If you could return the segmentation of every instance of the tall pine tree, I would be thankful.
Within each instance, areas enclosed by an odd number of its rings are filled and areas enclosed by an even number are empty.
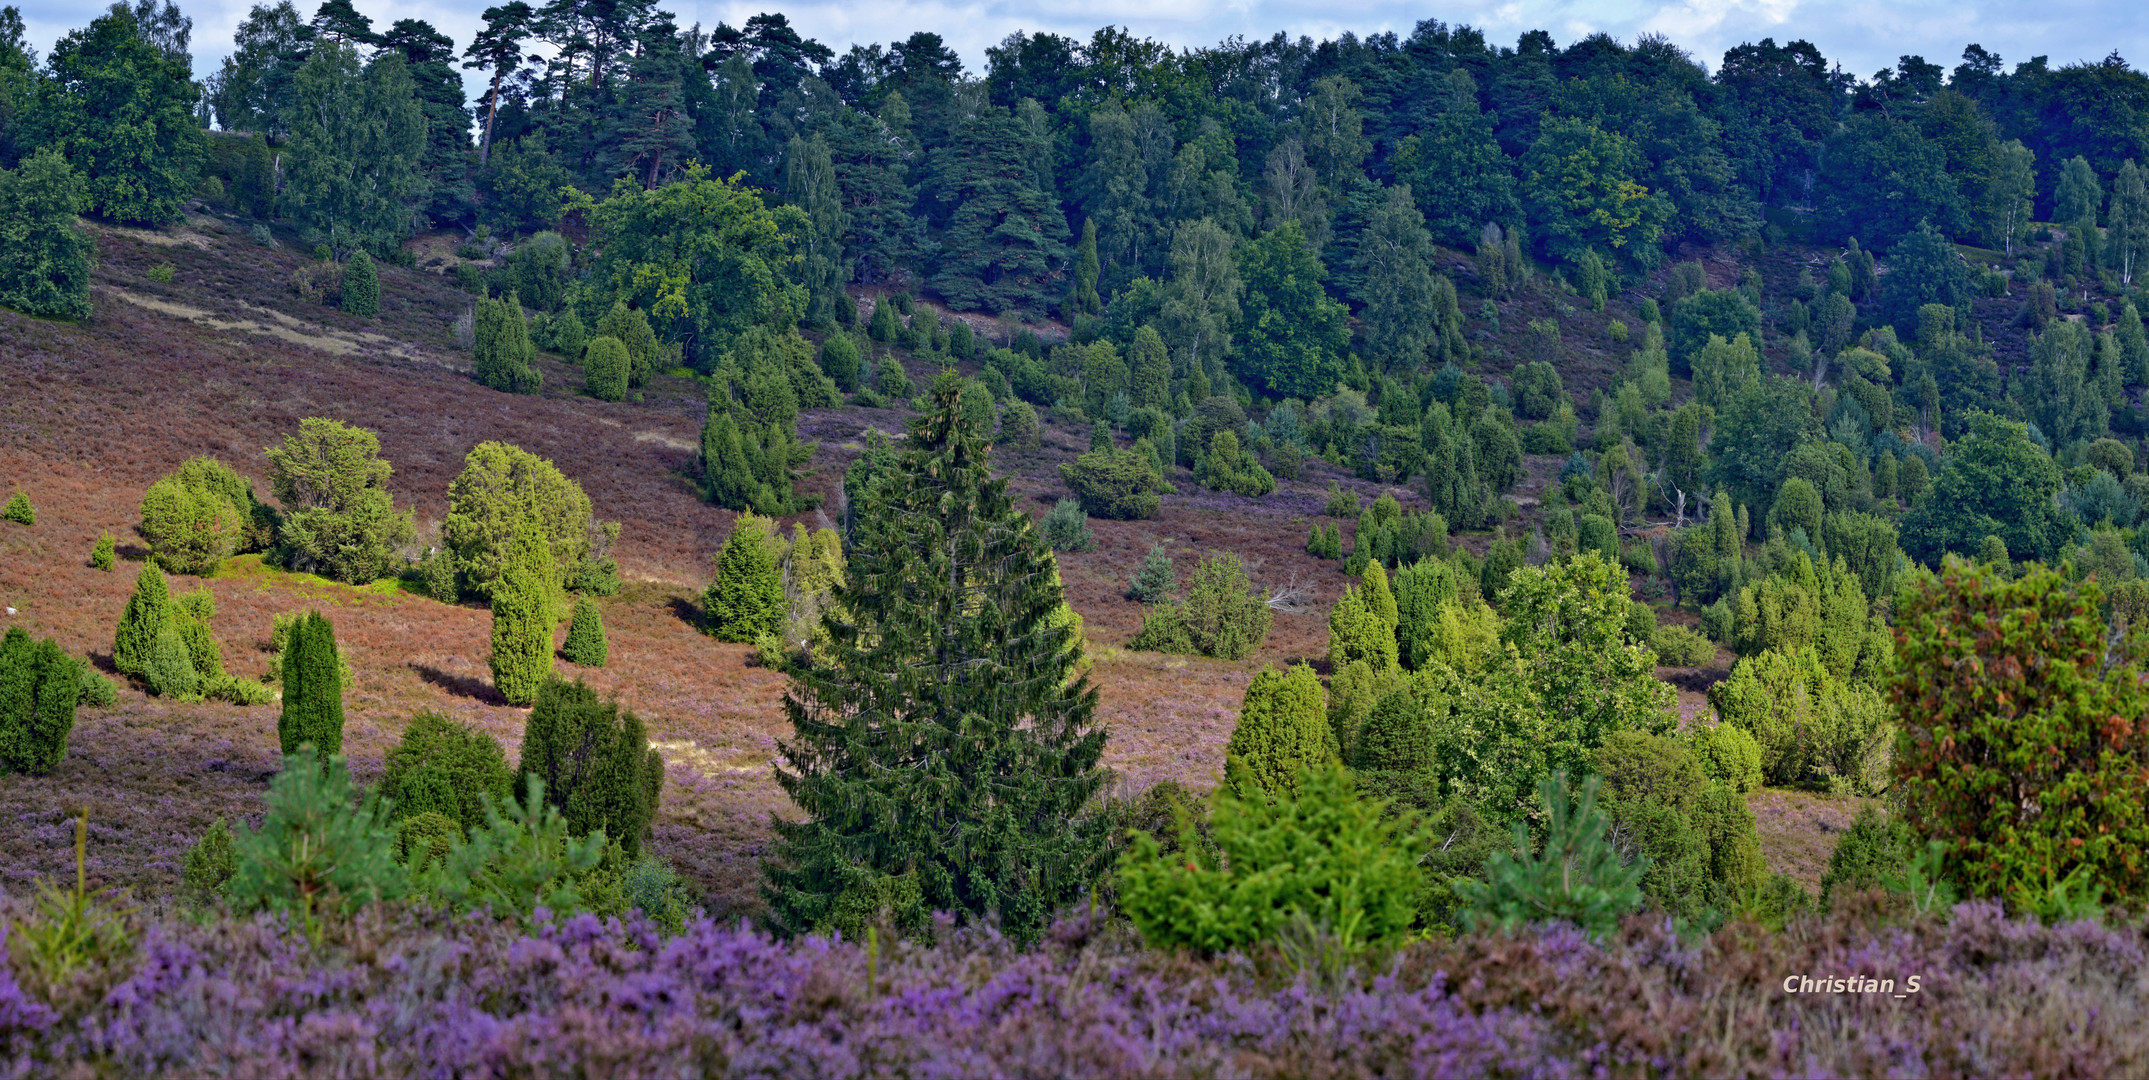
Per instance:
[[[966,920],[997,913],[1003,928],[1018,941],[1036,937],[1055,910],[1075,899],[1104,870],[1105,824],[1082,811],[1106,778],[1098,764],[1107,733],[1094,723],[1096,690],[1075,672],[1082,659],[1070,625],[1054,618],[1062,600],[1051,555],[990,467],[986,437],[963,420],[958,377],[942,375],[896,464],[868,479],[854,520],[846,579],[824,617],[828,650],[796,671],[785,708],[794,729],[776,776],[806,820],[774,822],[779,837],[765,890],[779,928],[794,934],[830,927],[887,906],[913,927],[922,911],[947,910]]]

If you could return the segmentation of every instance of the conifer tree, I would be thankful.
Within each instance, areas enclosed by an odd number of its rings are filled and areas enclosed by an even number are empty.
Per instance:
[[[1268,667],[1255,675],[1244,697],[1241,714],[1226,747],[1227,775],[1260,789],[1235,791],[1240,798],[1295,796],[1299,779],[1306,770],[1335,761],[1336,755],[1334,736],[1328,722],[1326,696],[1312,669],[1301,662],[1284,673]]]
[[[144,671],[159,634],[173,619],[173,608],[168,586],[164,577],[153,561],[145,561],[134,590],[122,613],[115,635],[113,650],[113,666],[122,674],[140,676]]]
[[[1163,408],[1168,402],[1170,385],[1171,363],[1166,344],[1155,329],[1145,325],[1137,330],[1127,356],[1130,379],[1129,391],[1132,404],[1138,408]]]
[[[1056,617],[1063,605],[1052,556],[991,469],[985,437],[962,419],[959,378],[942,375],[895,465],[867,482],[849,546],[846,581],[824,617],[829,649],[797,670],[785,704],[793,729],[777,779],[806,818],[781,823],[765,890],[778,928],[799,934],[886,906],[911,925],[926,911],[949,911],[965,921],[996,913],[1006,934],[1026,942],[1103,872],[1107,848],[1103,821],[1083,813],[1106,777],[1098,765],[1107,733],[1094,722],[1096,691],[1077,670],[1082,660],[1073,627]]]
[[[1149,550],[1142,564],[1130,582],[1126,595],[1130,599],[1145,603],[1155,603],[1169,598],[1176,588],[1176,580],[1171,559],[1161,544],[1155,544]]]
[[[621,709],[616,701],[603,700],[579,679],[573,683],[547,677],[537,694],[525,727],[514,791],[525,791],[530,778],[542,780],[545,800],[559,810],[571,834],[584,837],[601,829],[631,864],[639,855],[641,842],[655,813],[661,777],[661,761],[648,744],[644,725],[634,713]]]
[[[1399,623],[1398,605],[1390,586],[1384,566],[1379,561],[1371,561],[1362,573],[1361,588],[1368,610],[1377,615],[1392,634]]]
[[[347,313],[364,318],[373,318],[379,314],[380,285],[377,268],[370,255],[362,248],[351,255],[344,268],[340,307]]]
[[[282,655],[282,707],[278,723],[279,742],[284,755],[296,753],[302,745],[312,744],[323,761],[340,753],[344,721],[343,690],[343,668],[330,622],[317,611],[309,611],[291,628],[290,639]]]
[[[0,767],[37,776],[49,774],[65,756],[67,740],[82,691],[80,683],[85,668],[50,639],[34,642],[20,626],[10,627],[0,643]]]
[[[600,336],[588,341],[582,363],[586,390],[591,396],[603,401],[620,401],[624,399],[628,382],[628,374],[632,361],[624,344],[614,337]]]
[[[155,696],[186,700],[199,700],[202,680],[192,662],[188,646],[176,623],[167,623],[159,631],[142,672],[142,679],[148,692]]]
[[[608,645],[598,608],[590,598],[578,598],[574,607],[567,637],[562,649],[562,656],[570,662],[585,667],[604,667],[608,660]]]
[[[657,348],[656,334],[642,310],[627,307],[624,302],[616,302],[590,332],[591,338],[610,337],[622,344],[629,361],[622,373],[627,388],[642,387],[654,370]]]
[[[94,568],[108,573],[112,570],[116,561],[115,541],[109,531],[102,534],[93,546],[89,564]]]
[[[751,514],[741,514],[717,559],[717,576],[704,593],[705,629],[719,640],[738,643],[753,642],[762,635],[780,633],[786,611],[778,541],[772,536],[773,523]]]
[[[34,508],[24,493],[18,490],[13,494],[0,512],[0,518],[22,525],[30,526],[35,524],[36,516]]]
[[[57,151],[47,148],[29,157],[15,170],[0,169],[0,305],[43,317],[86,318],[90,315],[89,288],[95,244],[87,233],[76,226],[77,214],[89,208],[88,184]]]
[[[552,634],[555,625],[558,575],[542,524],[528,517],[517,528],[492,591],[491,667],[495,686],[510,705],[530,705],[552,670]]]
[[[534,354],[519,300],[513,293],[503,300],[486,299],[479,302],[475,318],[474,364],[477,381],[493,389],[513,393],[536,393],[541,377],[528,366]]]
[[[1104,309],[1098,291],[1098,282],[1101,272],[1097,243],[1097,230],[1094,220],[1085,219],[1076,255],[1072,288],[1066,304],[1068,316],[1099,313]]]

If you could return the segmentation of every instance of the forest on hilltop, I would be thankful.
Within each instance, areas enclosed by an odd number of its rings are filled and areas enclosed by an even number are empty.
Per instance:
[[[2014,63],[1972,43],[1952,70],[1915,55],[1861,79],[1802,41],[1745,43],[1706,66],[1666,38],[1490,41],[1468,25],[1175,49],[1125,32],[1009,35],[974,72],[932,31],[837,52],[771,12],[704,31],[644,0],[502,2],[465,44],[412,17],[380,28],[350,0],[253,5],[222,63],[196,77],[191,19],[170,0],[122,0],[39,53],[13,6],[0,19],[0,596],[0,1064],[17,1072],[832,1073],[1257,1074],[2131,1072],[2149,1062],[2141,915],[2149,890],[2149,288],[2149,78],[2123,60]]]

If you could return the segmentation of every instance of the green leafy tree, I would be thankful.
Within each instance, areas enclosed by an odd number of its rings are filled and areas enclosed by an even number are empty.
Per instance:
[[[192,81],[190,61],[151,42],[134,9],[121,6],[62,38],[47,58],[46,71],[39,81],[37,108],[24,116],[33,145],[57,151],[86,182],[90,209],[101,216],[124,222],[161,225],[177,221],[205,156],[205,137],[193,114],[200,90]]]
[[[82,694],[83,664],[67,654],[51,638],[34,642],[20,626],[11,626],[0,641],[0,761],[8,770],[33,775],[49,775],[66,756],[67,741]]]
[[[1512,853],[1497,853],[1487,861],[1484,880],[1458,882],[1454,888],[1466,905],[1464,920],[1472,929],[1515,928],[1547,920],[1567,921],[1600,938],[1615,930],[1619,919],[1642,905],[1640,882],[1649,869],[1644,858],[1627,863],[1606,836],[1611,822],[1596,806],[1600,780],[1589,776],[1578,793],[1569,796],[1564,770],[1541,781],[1537,793],[1548,815],[1544,845],[1533,844],[1526,824],[1514,823]]]
[[[500,559],[498,575],[490,590],[492,620],[490,665],[496,690],[512,705],[530,705],[552,672],[552,637],[557,617],[559,577],[543,523],[528,515],[520,520]]]
[[[1176,807],[1179,847],[1167,853],[1153,835],[1137,830],[1120,860],[1113,882],[1121,905],[1152,946],[1217,953],[1270,940],[1297,921],[1327,932],[1348,955],[1370,943],[1394,940],[1410,928],[1421,877],[1416,862],[1435,844],[1420,826],[1389,814],[1384,803],[1360,799],[1350,773],[1329,762],[1311,770],[1297,782],[1298,797],[1273,798],[1236,792],[1257,787],[1250,781],[1220,786],[1209,821],[1214,847],[1202,844],[1187,810]]]
[[[2102,188],[2095,169],[2084,157],[2078,155],[2064,162],[2054,192],[2053,221],[2071,224],[2087,219],[2093,224],[2104,201]]]
[[[2033,567],[2013,581],[2004,570],[1952,558],[1906,591],[1898,619],[1904,644],[1891,692],[1903,733],[1896,748],[1895,771],[1911,833],[1941,843],[1947,873],[1976,897],[2006,898],[2023,907],[2028,895],[2069,879],[2103,890],[2115,902],[2132,903],[2149,887],[2138,853],[2149,834],[2140,810],[2149,794],[2137,727],[2143,708],[2139,657],[2129,649],[2116,654],[2098,610],[2102,591],[2093,581],[2071,588],[2059,572]]]
[[[1765,651],[1740,659],[1729,678],[1710,688],[1710,700],[1721,721],[1750,733],[1759,747],[1761,772],[1768,781],[1779,785],[1827,786],[1834,777],[1858,792],[1875,793],[1887,789],[1887,744],[1894,734],[1883,700],[1870,686],[1847,682],[1827,670],[1815,648]]]
[[[2018,140],[2012,140],[1999,147],[1994,160],[1994,168],[1985,188],[1982,208],[1988,242],[2010,257],[2014,257],[2016,244],[2026,238],[2033,215],[2036,192],[2035,155]]]
[[[17,169],[0,169],[0,304],[36,316],[83,319],[90,316],[89,285],[95,242],[75,226],[75,216],[91,207],[88,184],[56,150],[48,148],[25,159]]]
[[[1501,638],[1521,660],[1523,677],[1552,725],[1546,732],[1546,751],[1555,768],[1584,769],[1590,753],[1615,730],[1638,730],[1662,735],[1676,725],[1672,687],[1654,677],[1655,657],[1647,645],[1628,641],[1624,630],[1629,606],[1627,572],[1594,553],[1583,553],[1537,567],[1524,566],[1513,571],[1499,603],[1506,619]]]
[[[717,559],[717,574],[703,596],[705,630],[725,642],[752,642],[762,636],[780,632],[785,612],[780,543],[773,534],[774,523],[750,514],[741,514]]]
[[[411,216],[426,184],[420,167],[425,153],[427,124],[406,59],[390,49],[362,66],[357,49],[343,42],[319,42],[291,77],[291,103],[283,121],[292,151],[284,183],[283,206],[309,242],[326,244],[338,254],[362,247],[386,254],[409,236]]]
[[[706,167],[690,166],[681,180],[645,191],[622,178],[604,201],[583,206],[591,228],[589,249],[597,253],[586,279],[601,307],[618,301],[647,314],[660,339],[679,343],[687,361],[707,371],[731,349],[734,339],[754,327],[785,328],[795,325],[808,305],[807,289],[791,280],[785,268],[791,246],[811,228],[811,220],[797,207],[768,208],[759,194],[743,184],[711,178]]]
[[[1325,269],[1294,220],[1247,244],[1238,262],[1245,285],[1243,343],[1234,355],[1245,380],[1277,395],[1309,401],[1332,392],[1341,374],[1348,340],[1347,308],[1328,297],[1322,285]]]
[[[1164,289],[1157,315],[1157,329],[1173,355],[1173,376],[1190,379],[1198,375],[1206,387],[1209,370],[1218,370],[1230,347],[1232,333],[1240,318],[1242,285],[1233,234],[1213,220],[1204,218],[1175,225],[1168,259],[1172,274]]]
[[[442,539],[471,593],[489,598],[517,532],[526,519],[534,518],[548,544],[554,577],[548,586],[557,592],[577,577],[575,570],[593,559],[591,501],[578,483],[562,474],[552,462],[506,442],[485,441],[472,448],[448,488],[448,511],[442,527]]]
[[[778,926],[795,934],[824,924],[848,902],[885,895],[892,883],[914,889],[912,906],[974,919],[993,912],[1016,941],[1027,940],[1105,869],[1104,823],[1082,813],[1105,780],[1098,764],[1106,734],[1093,721],[1097,693],[1077,671],[1081,658],[1073,627],[1057,618],[1063,603],[1051,555],[990,470],[983,435],[962,421],[959,379],[943,375],[897,462],[869,479],[853,529],[846,580],[824,618],[829,651],[798,669],[785,704],[793,729],[776,776],[806,819],[773,823],[779,838],[765,889]]]
[[[649,746],[643,724],[633,712],[621,709],[616,701],[604,700],[583,683],[546,679],[525,726],[515,787],[533,791],[532,779],[541,784],[544,800],[559,811],[571,836],[588,836],[600,831],[631,861],[640,854],[642,840],[655,816],[663,777],[661,759]]]
[[[1607,131],[1587,119],[1555,117],[1541,123],[1538,136],[1521,162],[1521,191],[1534,234],[1552,255],[1566,260],[1593,246],[1613,251],[1641,250],[1656,243],[1675,212],[1670,202],[1638,181],[1646,163],[1640,148],[1623,134]]]
[[[1906,553],[1928,565],[1937,565],[1945,553],[1973,553],[1988,535],[2003,540],[2006,550],[2018,558],[2049,559],[2072,531],[2056,501],[2062,483],[2059,470],[2047,453],[2029,438],[2025,424],[1984,413],[1973,413],[1968,419],[1968,433],[1952,445],[1931,490],[1903,520],[1902,545]]]
[[[268,448],[271,489],[284,508],[278,549],[283,562],[295,570],[318,572],[347,583],[369,583],[387,573],[394,560],[396,548],[414,538],[411,511],[395,512],[387,485],[393,468],[379,457],[379,440],[372,432],[329,419],[304,418],[298,433],[286,436],[281,446]]]
[[[511,774],[499,742],[482,730],[431,711],[419,711],[405,727],[401,737],[384,758],[384,772],[377,790],[394,820],[406,821],[424,814],[442,814],[465,832],[486,824],[486,804],[503,805],[511,798]]]
[[[1675,364],[1674,373],[1685,374],[1684,369],[1690,367],[1692,357],[1717,336],[1731,342],[1742,334],[1753,340],[1760,340],[1760,312],[1744,294],[1736,289],[1714,290],[1704,289],[1673,303],[1670,315],[1670,355]]]
[[[1227,777],[1239,785],[1234,791],[1242,798],[1297,798],[1301,781],[1309,773],[1335,763],[1335,739],[1328,723],[1326,695],[1312,669],[1301,662],[1283,673],[1267,667],[1255,674],[1245,694],[1240,714],[1226,748]]]
[[[364,318],[377,317],[380,309],[380,282],[373,258],[362,249],[354,252],[345,264],[341,292],[341,308],[347,313]]]
[[[1765,376],[1743,389],[1718,412],[1709,444],[1709,478],[1743,504],[1761,505],[1770,499],[1784,479],[1785,461],[1792,449],[1813,434],[1818,425],[1813,417],[1806,385],[1797,379]]]
[[[2130,157],[2115,176],[2108,212],[2109,227],[2106,248],[2107,262],[2119,278],[2123,287],[2131,287],[2136,272],[2145,254],[2149,254],[2149,179]]]
[[[1972,294],[1970,270],[1950,240],[1927,220],[1900,241],[1891,253],[1885,298],[1893,321],[1900,331],[1908,332],[1918,324],[1920,307],[1935,304],[1967,310]]]
[[[600,613],[595,602],[585,596],[577,599],[570,622],[568,634],[561,651],[562,656],[570,662],[585,667],[604,667],[608,660],[608,645]]]
[[[836,384],[839,390],[845,393],[855,392],[859,384],[860,351],[855,339],[849,333],[837,333],[830,336],[823,342],[819,356],[821,368]],[[968,326],[958,320],[957,325]]]
[[[841,287],[849,278],[850,263],[843,254],[843,240],[850,227],[828,139],[817,131],[810,138],[792,137],[785,155],[786,203],[805,212],[810,227],[801,232],[802,250],[798,275],[807,289],[809,304],[804,318],[814,322],[838,320],[847,326],[851,319],[838,317],[850,300]]]
[[[332,759],[340,753],[344,722],[345,669],[337,648],[331,623],[317,611],[309,611],[295,623],[281,657],[281,709],[278,721],[279,744],[286,755],[300,753],[309,745],[319,754]]]
[[[512,393],[536,393],[543,378],[530,365],[535,356],[535,349],[528,336],[528,326],[518,299],[511,293],[506,299],[480,299],[475,312],[473,359],[477,382],[496,390]]]

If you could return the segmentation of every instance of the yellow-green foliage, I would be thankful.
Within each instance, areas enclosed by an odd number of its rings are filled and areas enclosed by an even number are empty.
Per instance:
[[[1137,831],[1119,863],[1115,883],[1121,906],[1152,946],[1211,953],[1247,946],[1270,938],[1297,920],[1326,929],[1348,953],[1369,942],[1392,940],[1409,929],[1420,884],[1417,862],[1432,843],[1414,823],[1388,816],[1382,803],[1359,799],[1351,775],[1338,764],[1312,769],[1297,782],[1298,798],[1238,797],[1233,789],[1258,787],[1250,779],[1218,789],[1211,818],[1214,847],[1201,845],[1190,816],[1180,811],[1180,849],[1167,853],[1152,835]]]
[[[1815,650],[1787,654],[1771,650],[1740,659],[1729,678],[1710,688],[1709,697],[1721,720],[1749,732],[1760,746],[1762,772],[1769,783],[1784,785],[1848,785],[1856,791],[1877,792],[1888,786],[1888,762],[1895,731],[1886,702],[1871,686],[1838,679],[1823,666]]]
[[[1283,673],[1268,667],[1254,675],[1245,695],[1240,716],[1226,748],[1227,761],[1239,766],[1229,776],[1254,787],[1239,793],[1251,797],[1257,789],[1267,797],[1296,796],[1298,782],[1304,770],[1333,761],[1336,756],[1335,740],[1326,721],[1326,698],[1312,669],[1301,662]]]
[[[1687,739],[1702,767],[1712,781],[1723,784],[1740,796],[1761,788],[1763,780],[1761,746],[1748,731],[1730,722],[1719,722],[1713,725],[1699,724],[1687,733]]]
[[[578,483],[562,474],[552,462],[511,444],[489,440],[472,447],[448,489],[448,511],[441,533],[470,592],[489,599],[509,546],[525,517],[534,517],[550,549],[552,575],[547,587],[558,592],[572,571],[588,558],[591,547],[591,502]]]

